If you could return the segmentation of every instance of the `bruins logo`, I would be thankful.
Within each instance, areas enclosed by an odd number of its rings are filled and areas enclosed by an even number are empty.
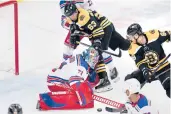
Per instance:
[[[80,21],[83,21],[85,17],[86,16],[82,15],[80,17]]]
[[[156,52],[152,51],[147,51],[145,54],[145,58],[147,62],[149,65],[153,65],[157,63],[158,63],[159,59],[158,54]]]

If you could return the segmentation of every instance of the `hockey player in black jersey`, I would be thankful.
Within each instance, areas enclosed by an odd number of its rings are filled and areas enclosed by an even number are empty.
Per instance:
[[[152,30],[145,32],[143,32],[141,27],[139,24],[136,23],[132,24],[128,27],[127,32],[128,37],[132,42],[129,51],[130,56],[134,59],[136,64],[139,69],[140,70],[135,71],[131,74],[127,75],[125,78],[125,80],[127,80],[131,78],[135,78],[139,80],[142,85],[145,81],[149,82],[156,80],[155,76],[159,75],[159,78],[158,78],[166,92],[167,96],[170,97],[170,64],[167,60],[161,65],[159,65],[161,62],[165,60],[166,56],[166,55],[162,46],[163,43],[169,41],[170,41],[170,39],[171,31],[166,31]],[[155,68],[157,70],[154,75]]]
[[[115,30],[113,24],[105,17],[101,15],[95,11],[87,10],[79,8],[76,8],[76,6],[74,4],[70,3],[65,6],[64,11],[65,16],[68,17],[68,22],[71,22],[70,29],[71,34],[70,43],[76,47],[77,43],[77,41],[80,41],[79,35],[76,33],[83,32],[89,35],[89,39],[92,43],[92,45],[94,48],[98,50],[99,48],[103,50],[107,50],[109,46],[112,50],[119,48],[123,50],[128,50],[130,45],[130,42],[126,40],[116,31]],[[102,52],[99,51],[99,55],[101,55],[100,60],[99,58],[99,63],[97,66],[96,70],[98,74],[100,79],[100,84],[94,88],[97,89],[95,90],[103,88],[109,85],[110,85],[105,67],[105,65],[103,61]]]

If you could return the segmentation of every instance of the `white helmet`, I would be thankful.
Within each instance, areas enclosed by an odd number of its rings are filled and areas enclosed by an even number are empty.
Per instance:
[[[124,90],[127,91],[125,90],[129,90],[130,94],[130,95],[135,93],[140,92],[140,87],[141,89],[139,81],[137,79],[133,78],[131,79],[129,79],[125,81],[125,86]]]

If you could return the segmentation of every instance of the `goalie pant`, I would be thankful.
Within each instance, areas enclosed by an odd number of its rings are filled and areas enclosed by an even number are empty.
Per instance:
[[[159,114],[159,111],[156,109],[151,105],[151,101],[147,99],[144,95],[140,94],[139,93],[140,96],[138,102],[134,103],[130,102],[126,102],[125,104],[125,108],[126,108],[128,113],[126,114]]]
[[[74,49],[70,47],[74,47],[71,45],[70,44],[70,33],[69,31],[64,41],[63,56],[63,61],[64,61],[71,57],[73,54]],[[93,4],[91,0],[69,0],[72,1],[76,4],[77,8],[92,9],[93,11]],[[104,61],[105,65],[106,64],[109,69],[110,72],[111,70],[112,72],[113,68],[114,63],[112,58],[111,55],[104,53],[102,54]],[[69,30],[70,23],[73,23],[69,21],[64,15],[62,15],[61,18],[61,23],[62,27],[68,30]],[[60,4],[60,7],[62,14],[64,14],[63,11],[64,13],[64,6],[67,4],[68,0],[67,1],[65,0],[61,0],[59,6]],[[84,38],[82,37],[79,39],[81,40]],[[112,73],[109,75],[113,75]]]

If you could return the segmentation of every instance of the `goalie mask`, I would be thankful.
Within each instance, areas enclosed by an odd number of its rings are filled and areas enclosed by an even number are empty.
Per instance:
[[[99,55],[97,51],[92,47],[90,47],[84,51],[82,55],[83,55],[84,59],[88,64],[90,67],[94,69],[99,60]]]
[[[23,114],[22,107],[18,104],[11,104],[9,108],[8,109],[8,114]]]

